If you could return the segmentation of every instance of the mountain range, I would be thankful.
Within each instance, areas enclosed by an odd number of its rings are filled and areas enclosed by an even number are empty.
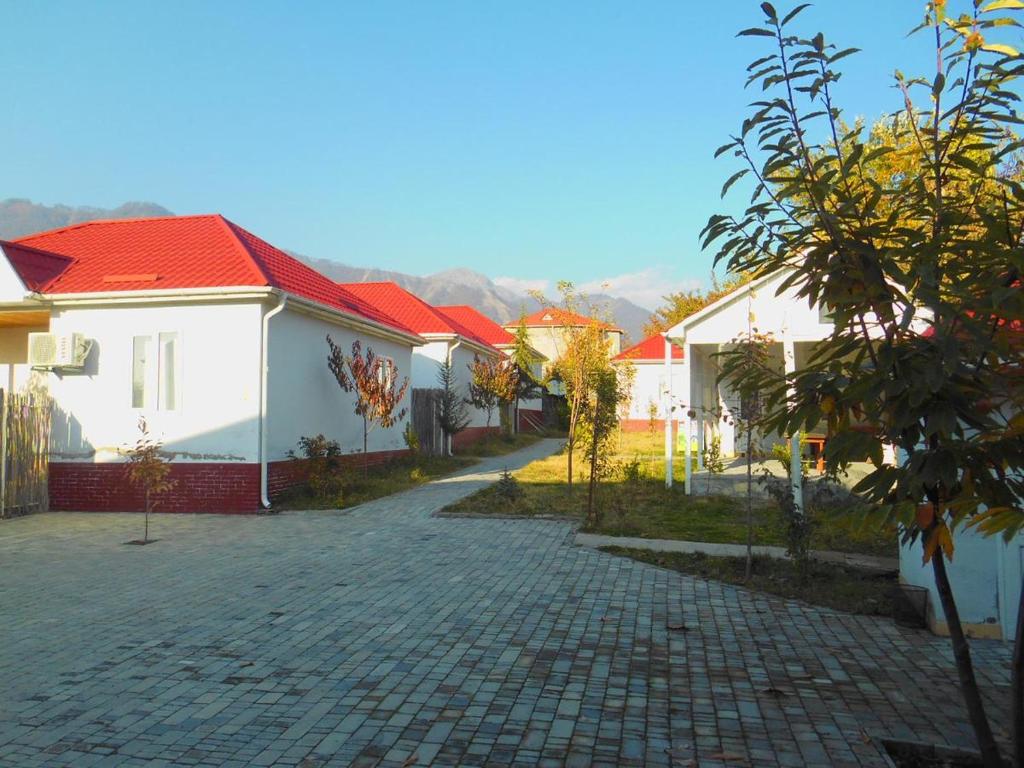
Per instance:
[[[289,251],[293,255],[337,282],[393,281],[430,303],[436,305],[464,304],[472,306],[501,323],[513,321],[524,312],[532,312],[541,305],[533,298],[498,285],[487,276],[468,268],[451,269],[424,276],[350,265],[327,258],[317,258]],[[0,238],[11,239],[31,233],[97,219],[114,219],[174,215],[171,211],[155,203],[143,202],[129,202],[111,209],[87,206],[43,205],[24,199],[11,198],[0,202]],[[590,301],[608,311],[633,343],[642,338],[641,328],[651,315],[650,311],[622,298],[603,295],[591,295]]]

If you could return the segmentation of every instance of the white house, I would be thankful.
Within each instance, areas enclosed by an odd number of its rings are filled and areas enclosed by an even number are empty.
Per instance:
[[[510,357],[514,354],[516,339],[514,335],[494,321],[474,308],[465,305],[435,307],[443,314],[471,331],[479,337]],[[532,398],[524,398],[518,404],[519,429],[531,431],[544,429],[543,398],[539,396]],[[543,377],[543,365],[548,359],[534,348],[528,346],[527,351],[530,358],[530,374],[538,383]]]
[[[547,307],[525,316],[517,322],[507,324],[503,327],[512,334],[521,326],[525,326],[530,345],[546,359],[542,366],[545,375],[566,351],[568,333],[571,329],[585,327],[597,322],[603,330],[610,356],[616,356],[621,350],[621,345],[624,332],[620,329],[604,322],[558,308]],[[562,386],[558,381],[553,381],[548,384],[548,389],[552,394],[559,395],[564,394]]]
[[[676,367],[673,346],[683,349],[681,382],[673,375],[671,391],[662,410],[671,408],[679,428],[692,438],[686,441],[686,477],[689,490],[689,449],[691,440],[702,450],[715,429],[719,431],[724,455],[735,455],[739,448],[734,427],[717,417],[717,413],[732,414],[740,407],[735,394],[717,382],[718,367],[712,354],[727,347],[732,340],[752,331],[770,335],[775,341],[772,351],[781,370],[796,371],[817,343],[831,336],[833,328],[826,311],[796,296],[796,288],[781,289],[789,269],[756,279],[676,324],[666,332],[661,365]],[[1007,543],[998,538],[983,538],[972,532],[957,533],[955,559],[948,571],[967,632],[977,636],[1012,638],[1024,569],[1024,533]],[[923,567],[920,543],[900,549],[900,581],[924,588],[929,592],[929,622],[934,630],[943,634],[946,630],[930,566]],[[799,499],[803,474],[798,451],[794,451],[794,490]],[[666,426],[667,461],[671,464],[673,443]]]
[[[343,283],[343,288],[414,330],[421,338],[422,344],[414,350],[411,363],[411,387],[431,389],[439,387],[438,377],[442,364],[447,360],[451,364],[457,387],[468,397],[468,387],[471,380],[470,368],[475,358],[504,359],[503,354],[472,330],[393,282]],[[500,430],[499,415],[496,409],[489,422],[487,412],[469,405],[471,420],[467,428],[453,438],[453,448],[457,450],[482,438],[489,432],[496,433]]]
[[[53,400],[53,420],[50,453],[50,504],[53,509],[118,511],[140,509],[139,492],[125,482],[123,450],[138,438],[137,422],[142,415],[171,457],[176,489],[159,508],[165,511],[251,512],[267,506],[273,493],[301,480],[303,465],[288,458],[300,437],[322,433],[353,453],[362,451],[361,419],[353,413],[354,395],[343,393],[327,368],[326,335],[347,346],[355,337],[408,372],[414,349],[423,342],[414,331],[307,266],[219,215],[88,222],[0,244],[0,363],[5,364],[8,384],[45,389]],[[392,429],[371,432],[368,461],[382,461],[405,451],[402,422]],[[65,345],[60,359],[47,361],[47,344]],[[53,334],[33,337],[37,345],[29,360],[29,332]]]
[[[659,334],[651,336],[619,353],[612,361],[617,367],[632,366],[635,371],[627,411],[620,423],[625,431],[641,431],[653,427],[664,430],[667,418],[671,423],[672,417],[668,393],[682,391],[683,381],[683,349],[675,345],[671,346],[672,361],[670,365],[671,373],[666,374],[665,357],[665,338]]]

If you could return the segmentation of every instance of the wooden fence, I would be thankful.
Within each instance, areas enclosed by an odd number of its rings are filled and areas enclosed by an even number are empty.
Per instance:
[[[47,399],[38,395],[11,393],[0,389],[0,519],[48,509],[48,464],[50,433],[50,405]]]
[[[412,392],[412,406],[411,415],[413,427],[419,441],[420,449],[423,453],[430,455],[442,455],[444,451],[444,436],[439,424],[437,413],[442,392],[440,389],[414,388]]]

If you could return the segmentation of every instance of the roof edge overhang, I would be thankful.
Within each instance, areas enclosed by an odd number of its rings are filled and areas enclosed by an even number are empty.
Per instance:
[[[686,342],[686,328],[714,314],[730,305],[742,296],[762,286],[773,278],[794,269],[788,266],[773,271],[752,280],[719,299],[680,321],[661,334],[667,340],[677,345]]]
[[[457,340],[460,344],[490,356],[501,352],[496,347],[484,344],[456,333],[423,333],[419,335],[428,341],[449,341]]]
[[[269,291],[273,295],[283,296],[287,297],[287,308],[296,309],[304,314],[334,321],[341,325],[354,329],[368,332],[374,335],[411,346],[421,346],[425,343],[424,338],[419,335],[408,333],[368,318],[343,311],[276,288]]]
[[[286,296],[290,307],[326,318],[357,330],[362,330],[412,346],[419,346],[424,343],[421,337],[358,315],[340,310],[277,288],[266,286],[232,286],[217,288],[197,288],[91,292],[56,294],[33,294],[29,297],[40,303],[55,306],[94,306],[108,304],[139,304],[170,300],[186,303],[213,302],[219,300],[241,301],[250,300],[261,302],[273,296]]]

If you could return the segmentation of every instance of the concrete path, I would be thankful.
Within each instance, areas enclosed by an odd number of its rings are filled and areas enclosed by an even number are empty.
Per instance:
[[[152,521],[158,543],[142,548],[121,545],[139,534],[143,520],[136,515],[46,514],[0,523],[0,766],[332,766],[475,765],[508,766],[883,766],[876,737],[891,736],[959,745],[970,742],[946,641],[884,621],[809,606],[687,576],[573,545],[569,524],[534,520],[443,519],[431,513],[493,480],[496,472],[554,448],[543,444],[439,482],[344,513],[293,514],[263,517],[166,515]],[[998,642],[977,642],[972,645],[990,712],[1006,714],[1009,648]]]
[[[692,553],[700,553],[716,556],[746,557],[746,546],[742,544],[702,542],[675,540],[651,539],[636,537],[622,537],[585,533],[576,533],[574,540],[577,545],[595,548],[613,546],[661,552]],[[810,554],[812,558],[824,562],[836,563],[879,573],[898,571],[899,563],[897,558],[883,557],[830,551],[812,550]],[[757,545],[752,548],[755,555],[765,556],[777,559],[788,559],[785,547],[762,545]]]

